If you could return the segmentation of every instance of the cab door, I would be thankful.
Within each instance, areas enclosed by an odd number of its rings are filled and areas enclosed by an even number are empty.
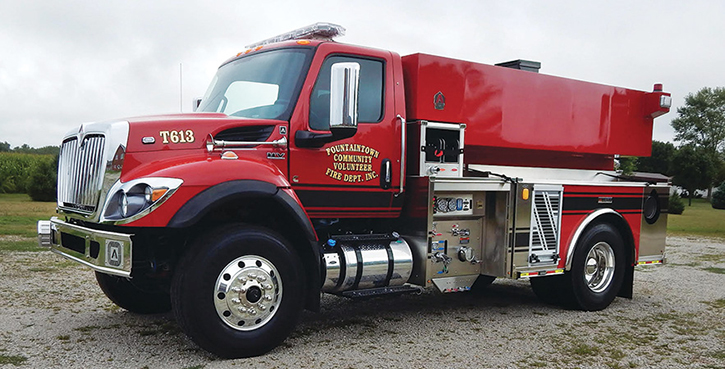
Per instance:
[[[379,217],[398,217],[402,205],[401,186],[401,162],[402,118],[404,114],[402,67],[398,56],[389,52],[372,50],[332,43],[322,43],[318,48],[290,125],[290,183],[311,218],[333,217],[340,218]],[[360,67],[357,132],[351,137],[335,140],[330,138],[330,76],[332,65],[338,63],[357,63]]]

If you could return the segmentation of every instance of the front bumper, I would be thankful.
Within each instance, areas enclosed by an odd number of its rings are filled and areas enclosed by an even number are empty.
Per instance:
[[[40,247],[50,247],[51,251],[87,266],[98,272],[130,278],[132,262],[132,234],[128,234],[96,230],[68,223],[53,216],[50,221],[38,221],[38,239]]]

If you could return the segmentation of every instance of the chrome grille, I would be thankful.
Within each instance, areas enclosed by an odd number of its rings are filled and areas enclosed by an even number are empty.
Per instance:
[[[73,137],[63,142],[61,147],[58,171],[58,203],[61,207],[78,211],[84,213],[91,213],[95,211],[99,200],[104,170],[104,157],[105,137],[101,135],[86,135],[82,140],[82,144],[78,145],[78,138]]]

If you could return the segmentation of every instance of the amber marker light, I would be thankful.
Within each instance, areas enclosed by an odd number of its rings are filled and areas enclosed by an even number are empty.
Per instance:
[[[530,190],[527,188],[523,188],[522,193],[522,199],[524,200],[528,200],[530,195]]]
[[[158,188],[160,189],[155,189],[152,191],[151,198],[151,202],[155,202],[159,199],[165,195],[168,190],[168,188]]]
[[[238,159],[238,155],[231,151],[226,151],[221,155],[221,159],[228,160],[234,160]]]
[[[310,41],[308,40],[299,40],[298,39],[297,44],[302,45],[306,45],[310,44]]]

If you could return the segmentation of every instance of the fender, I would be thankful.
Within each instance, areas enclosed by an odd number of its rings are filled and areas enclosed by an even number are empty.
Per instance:
[[[620,233],[624,231],[620,226],[625,224],[628,230],[629,225],[621,214],[612,209],[606,208],[596,210],[585,217],[575,232],[569,244],[565,266],[565,270],[570,271],[574,250],[579,239],[583,232],[590,224],[604,216],[608,216],[615,215],[622,223],[613,225],[620,230]],[[624,278],[621,288],[617,295],[621,297],[632,298],[633,294],[634,270],[634,265],[625,265]],[[635,244],[632,238],[631,230],[626,234],[620,234],[626,243],[631,243],[633,248],[631,258],[633,262],[635,259],[636,250],[634,250]]]
[[[133,179],[148,177],[180,178],[184,181],[182,185],[162,206],[141,218],[135,220],[127,225],[142,227],[167,227],[174,216],[196,196],[220,184],[235,182],[241,178],[255,182],[269,183],[270,188],[266,193],[276,193],[277,188],[290,188],[285,174],[278,167],[254,158],[235,160],[225,160],[210,158],[205,155],[193,154],[171,158],[163,157],[164,152],[150,152],[138,154],[127,155],[127,160],[140,160],[149,164],[139,166],[121,175],[121,181],[126,182]],[[216,200],[211,197],[206,200]],[[252,185],[252,188],[260,187]],[[262,192],[255,195],[263,195]],[[289,203],[295,203],[294,199]],[[306,213],[303,218],[307,219]]]
[[[573,253],[576,246],[580,237],[583,232],[590,224],[601,216],[608,214],[612,214],[617,216],[624,221],[624,219],[621,214],[612,209],[608,208],[603,208],[595,211],[586,216],[584,220],[580,223],[573,236],[568,246],[565,266],[565,270],[571,270],[571,265],[573,258]]]
[[[306,302],[306,307],[313,311],[319,311],[320,301],[319,285],[321,284],[319,271],[322,269],[320,249],[316,246],[317,236],[308,217],[297,200],[272,183],[255,180],[234,180],[232,181],[224,182],[208,188],[194,196],[179,209],[169,222],[167,226],[171,228],[182,228],[192,225],[201,219],[211,210],[221,204],[239,199],[267,197],[279,204],[287,212],[292,215],[293,219],[304,233],[307,239],[307,245],[312,254],[312,258],[306,261],[313,264],[307,273],[310,283],[307,293]]]
[[[309,242],[313,245],[317,240],[316,234],[306,214],[300,204],[274,184],[267,182],[255,180],[234,180],[221,183],[206,189],[193,197],[180,208],[166,225],[171,228],[183,228],[193,225],[217,205],[238,199],[267,197],[271,198],[279,204],[287,211],[292,214],[294,219],[304,232]]]

